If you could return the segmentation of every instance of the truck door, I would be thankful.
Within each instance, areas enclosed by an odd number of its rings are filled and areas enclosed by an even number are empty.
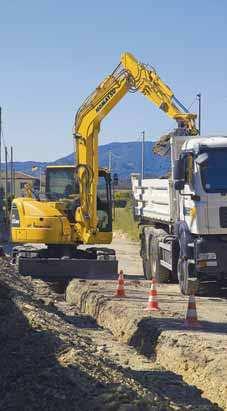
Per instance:
[[[207,209],[208,211],[207,203],[208,199],[206,193],[202,190],[200,177],[199,170],[199,166],[194,162],[193,155],[189,153],[186,158],[185,179],[186,183],[182,194],[183,194],[180,198],[180,218],[187,223],[189,229],[192,234],[208,234],[208,216]]]
[[[224,147],[215,148],[217,147],[207,150],[208,156],[207,161],[202,164],[200,168],[201,172],[201,178],[203,189],[207,196],[208,200],[208,226],[209,234],[227,234],[227,181],[226,177],[227,173],[227,149]]]

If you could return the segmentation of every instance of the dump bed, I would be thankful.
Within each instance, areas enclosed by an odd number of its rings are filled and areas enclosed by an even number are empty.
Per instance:
[[[143,219],[163,222],[164,223],[170,223],[172,220],[173,213],[171,181],[167,179],[146,179],[140,180],[140,174],[132,174],[131,178],[132,184],[132,193],[134,205],[134,212],[136,217],[140,217]]]

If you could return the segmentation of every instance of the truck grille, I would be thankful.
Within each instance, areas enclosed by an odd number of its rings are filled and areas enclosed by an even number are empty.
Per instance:
[[[227,207],[220,207],[219,210],[220,226],[223,228],[227,228]]]

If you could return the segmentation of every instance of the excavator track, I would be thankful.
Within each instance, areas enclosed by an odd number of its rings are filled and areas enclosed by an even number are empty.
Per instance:
[[[112,280],[117,278],[118,270],[118,262],[116,258],[114,250],[106,248],[97,248],[93,247],[86,250],[77,250],[72,257],[67,256],[67,255],[59,257],[52,255],[48,257],[48,250],[46,249],[37,250],[36,248],[31,248],[15,247],[13,251],[13,259],[18,269],[18,273],[23,276],[31,276],[32,278],[41,279],[47,281],[63,281],[75,278],[86,279]]]

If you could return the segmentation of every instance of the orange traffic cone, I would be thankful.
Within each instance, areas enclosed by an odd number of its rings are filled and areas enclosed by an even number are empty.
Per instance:
[[[117,287],[115,295],[117,297],[123,297],[127,296],[125,294],[124,283],[124,279],[123,272],[121,269],[119,274]]]
[[[188,304],[185,321],[184,322],[184,326],[187,327],[198,327],[199,325],[197,317],[196,304],[195,298],[194,294],[190,294],[189,297]]]
[[[145,309],[146,311],[159,310],[158,302],[157,293],[156,285],[157,283],[156,279],[153,278],[151,282],[151,287],[149,291],[148,305],[147,306]]]

